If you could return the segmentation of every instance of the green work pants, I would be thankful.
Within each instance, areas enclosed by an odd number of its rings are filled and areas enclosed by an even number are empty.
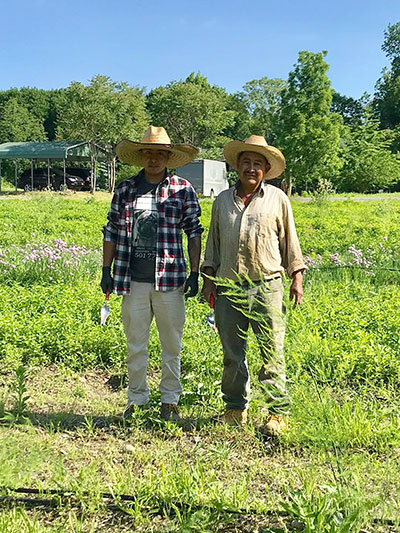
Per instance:
[[[222,382],[223,399],[227,409],[233,409],[242,410],[247,408],[250,394],[250,383],[248,367],[246,358],[247,332],[250,324],[257,338],[262,359],[262,364],[258,374],[258,379],[262,383],[266,396],[266,403],[270,414],[288,414],[290,407],[290,399],[286,387],[286,377],[283,347],[285,331],[285,325],[282,282],[280,278],[250,286],[243,286],[241,292],[239,300],[235,297],[224,295],[224,290],[218,295],[215,305],[216,323],[223,348],[224,364]]]

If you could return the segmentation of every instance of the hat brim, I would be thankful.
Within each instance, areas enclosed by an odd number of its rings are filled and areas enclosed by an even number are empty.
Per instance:
[[[247,151],[259,153],[266,158],[271,167],[265,176],[265,179],[272,179],[280,176],[285,169],[285,158],[280,150],[272,146],[262,146],[239,141],[231,141],[224,146],[224,156],[229,165],[236,170],[238,170],[238,158],[241,153]]]
[[[155,149],[166,150],[170,152],[168,163],[168,168],[176,168],[187,164],[194,160],[198,153],[198,149],[189,145],[183,144],[170,144],[144,143],[131,141],[127,139],[123,139],[116,146],[114,150],[119,159],[123,162],[130,165],[141,166],[145,165],[141,151],[147,149]]]

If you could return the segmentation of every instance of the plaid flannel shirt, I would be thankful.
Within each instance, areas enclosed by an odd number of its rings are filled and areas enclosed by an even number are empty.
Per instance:
[[[201,211],[194,189],[188,181],[175,175],[167,174],[165,178],[156,188],[155,194],[158,216],[156,254],[155,290],[166,291],[177,289],[186,281],[186,267],[182,244],[182,228],[189,238],[199,237],[204,230],[201,225],[199,219]],[[118,295],[127,295],[130,291],[131,276],[130,269],[130,260],[132,244],[133,217],[136,200],[137,182],[143,175],[143,169],[139,174],[123,181],[116,188],[108,215],[108,222],[103,228],[104,240],[116,243],[113,274],[114,280],[114,292]]]

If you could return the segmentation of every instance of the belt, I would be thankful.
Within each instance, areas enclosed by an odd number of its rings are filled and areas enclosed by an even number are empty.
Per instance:
[[[255,285],[260,285],[266,282],[269,282],[274,280],[281,279],[281,275],[280,274],[276,274],[276,275],[268,277],[262,280],[252,281],[250,282]],[[248,282],[245,282],[240,285],[245,288],[250,286]]]

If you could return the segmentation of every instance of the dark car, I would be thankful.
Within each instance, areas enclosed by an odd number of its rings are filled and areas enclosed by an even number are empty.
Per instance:
[[[88,192],[91,188],[91,170],[86,168],[71,167],[67,167],[67,172],[72,175],[80,177],[83,180],[84,184],[82,190],[87,190]]]
[[[47,188],[49,184],[48,179],[48,172],[47,168],[39,168],[33,170],[33,189],[37,190],[41,190]],[[33,190],[32,189],[31,169],[27,169],[18,177],[17,187],[21,188],[27,191]],[[50,186],[51,188],[54,176],[51,170],[50,175]]]
[[[50,170],[50,187],[49,186],[48,168],[39,168],[33,170],[33,190],[42,190],[48,188],[55,190],[64,190],[64,188],[75,190],[83,190],[85,185],[84,181],[80,176],[72,175],[67,172],[65,178],[65,185],[64,182],[64,173],[63,169],[55,168]],[[17,187],[24,189],[26,191],[32,191],[32,185],[31,170],[29,169],[22,172],[18,179]]]
[[[64,181],[64,173],[63,169],[55,168],[51,170],[54,172],[54,176],[52,184],[54,190],[63,190],[65,187],[69,189],[76,190],[83,190],[85,185],[84,181],[80,176],[70,173],[69,168],[66,172],[65,179],[65,184]]]

